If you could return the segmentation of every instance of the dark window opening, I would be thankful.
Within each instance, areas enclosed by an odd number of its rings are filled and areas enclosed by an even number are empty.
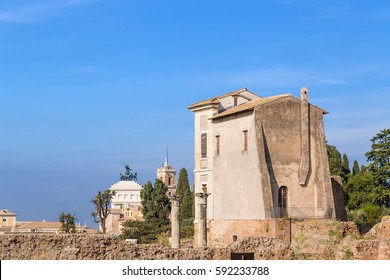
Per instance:
[[[248,132],[246,129],[244,132],[243,130],[243,135],[244,139],[242,140],[244,140],[243,147],[243,151],[247,151],[248,149]]]
[[[202,158],[207,157],[207,133],[202,133],[201,136],[201,156]]]
[[[254,260],[254,253],[231,253],[231,260]]]
[[[216,149],[215,154],[218,155],[220,154],[220,137],[219,135],[215,137],[216,139]]]
[[[279,188],[278,193],[278,207],[280,207],[281,215],[282,216],[288,215],[287,214],[287,207],[288,205],[287,201],[288,197],[287,196],[288,192],[287,187],[283,186]]]

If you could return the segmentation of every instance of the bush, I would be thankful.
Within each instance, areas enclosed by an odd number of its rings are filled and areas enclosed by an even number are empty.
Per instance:
[[[121,233],[119,237],[122,239],[137,239],[138,243],[142,244],[146,244],[155,243],[158,241],[160,234],[165,233],[169,231],[169,227],[160,227],[154,223],[143,221],[144,222],[138,221],[126,221],[123,226]]]
[[[192,218],[188,219],[183,219],[181,223],[181,227],[180,234],[181,238],[186,238],[193,239],[194,235],[194,219]]]

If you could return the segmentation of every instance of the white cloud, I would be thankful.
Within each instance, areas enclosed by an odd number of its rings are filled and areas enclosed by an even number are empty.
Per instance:
[[[0,9],[0,22],[7,23],[31,23],[40,21],[49,16],[64,9],[69,8],[75,6],[82,5],[90,2],[94,0],[64,0],[60,1],[47,1],[32,5],[28,6],[24,6],[17,8],[13,10],[1,11]]]

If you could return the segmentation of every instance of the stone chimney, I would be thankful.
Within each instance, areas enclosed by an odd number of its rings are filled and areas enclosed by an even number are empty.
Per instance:
[[[301,159],[299,173],[299,181],[301,186],[306,186],[310,172],[310,131],[310,116],[308,98],[308,88],[304,87],[300,90],[301,100]]]

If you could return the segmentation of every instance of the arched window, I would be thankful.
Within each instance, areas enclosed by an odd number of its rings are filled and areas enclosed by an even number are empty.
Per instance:
[[[288,194],[288,190],[286,186],[283,186],[279,188],[278,193],[278,207],[280,207],[281,216],[285,216],[287,214],[287,210],[288,202],[287,204]]]

